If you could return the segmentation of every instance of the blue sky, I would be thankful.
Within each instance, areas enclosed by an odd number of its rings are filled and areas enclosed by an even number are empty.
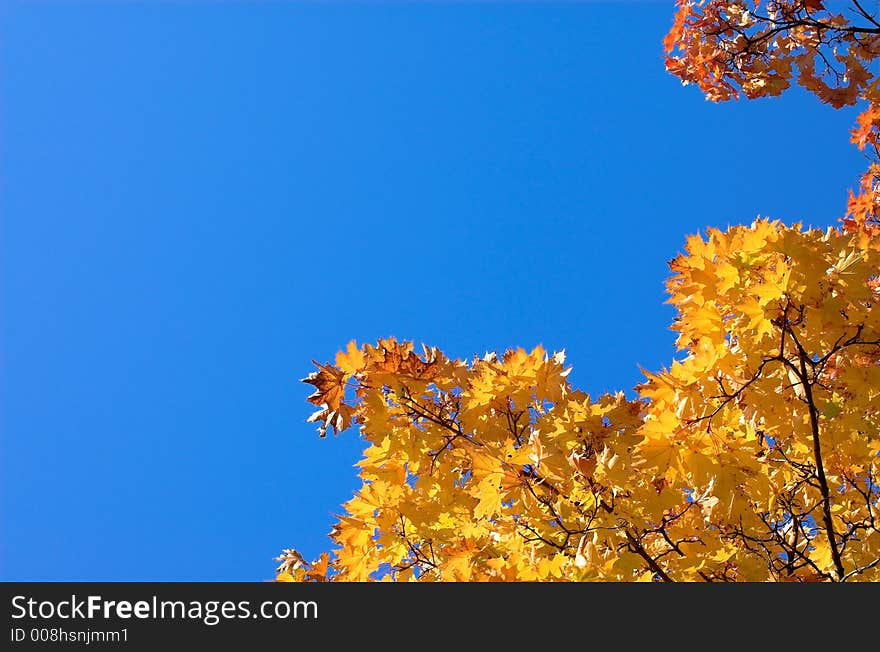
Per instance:
[[[320,440],[307,422],[310,359],[327,360],[352,337],[362,342],[390,335],[435,345],[458,357],[516,346],[567,349],[574,384],[593,393],[630,388],[641,379],[639,368],[660,369],[675,355],[662,282],[686,235],[707,227],[750,222],[757,214],[825,226],[836,222],[864,161],[847,139],[856,110],[834,111],[798,90],[774,100],[713,105],[664,71],[661,40],[673,17],[673,3],[210,3],[8,2],[0,6],[0,468],[2,475],[1,580],[261,580],[271,577],[276,553],[292,545],[311,558],[328,547],[333,515],[358,485],[353,465],[363,447],[355,435]]]

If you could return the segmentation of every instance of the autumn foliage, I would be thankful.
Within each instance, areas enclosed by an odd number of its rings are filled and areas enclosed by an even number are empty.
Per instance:
[[[865,102],[851,139],[873,159],[838,226],[821,230],[767,220],[688,237],[683,253],[673,260],[667,285],[681,354],[663,371],[647,372],[634,400],[621,393],[593,397],[571,386],[563,353],[519,349],[467,360],[450,359],[439,350],[390,339],[348,348],[304,379],[315,388],[309,399],[321,434],[357,429],[367,445],[359,465],[362,488],[348,501],[332,531],[334,550],[309,563],[293,548],[280,555],[279,581],[419,580],[424,581],[600,580],[619,581],[880,581],[880,195],[877,191],[880,103],[876,59],[880,53],[878,13],[853,0],[845,13],[831,11],[822,0],[753,2],[735,1],[681,2],[665,43],[668,69],[712,100],[777,95],[795,81],[834,107]]]

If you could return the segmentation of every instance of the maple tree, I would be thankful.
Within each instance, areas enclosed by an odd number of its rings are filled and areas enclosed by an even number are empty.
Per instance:
[[[571,386],[563,353],[518,349],[468,360],[450,359],[439,350],[390,339],[348,348],[304,379],[315,387],[310,399],[321,436],[355,427],[368,445],[359,464],[362,487],[346,504],[331,534],[336,549],[309,563],[294,548],[282,552],[276,578],[282,581],[444,580],[779,581],[880,581],[880,201],[877,153],[880,119],[878,78],[870,63],[880,54],[880,27],[876,15],[854,0],[849,16],[829,10],[823,0],[764,2],[681,2],[666,42],[668,69],[687,83],[696,83],[711,101],[780,94],[794,79],[831,106],[868,103],[851,135],[854,143],[873,158],[839,226],[819,230],[764,219],[687,238],[684,252],[673,260],[667,283],[681,357],[661,372],[647,373],[633,400],[620,393],[593,397]]]

